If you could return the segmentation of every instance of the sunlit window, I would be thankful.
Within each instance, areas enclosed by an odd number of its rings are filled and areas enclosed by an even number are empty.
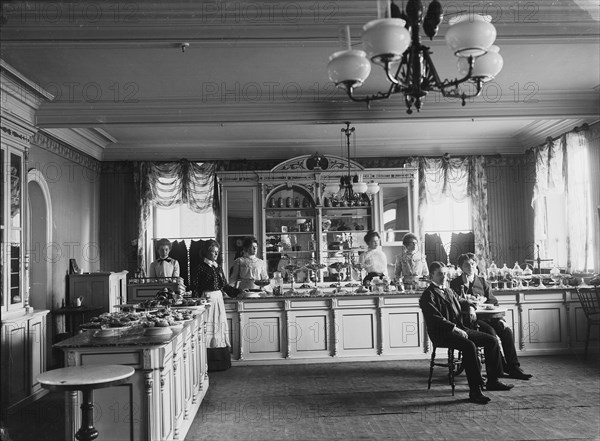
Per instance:
[[[441,260],[449,263],[456,264],[456,260],[461,253],[474,252],[472,217],[472,205],[470,199],[458,202],[446,196],[441,203],[428,205],[424,216],[425,250],[429,263],[434,260]]]
[[[468,232],[472,231],[472,224],[471,203],[469,198],[461,202],[457,202],[447,196],[440,204],[430,204],[427,208],[424,221],[424,228],[426,233],[446,233],[450,234],[453,232]]]
[[[183,238],[206,238],[215,236],[215,217],[212,210],[202,213],[197,213],[189,209],[186,203],[173,208],[167,208],[155,207],[154,212],[154,224],[155,238],[162,238],[164,237],[172,239]]]

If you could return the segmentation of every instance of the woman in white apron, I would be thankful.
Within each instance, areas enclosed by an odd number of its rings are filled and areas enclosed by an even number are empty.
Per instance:
[[[242,289],[256,289],[259,287],[253,282],[260,280],[269,280],[265,261],[257,257],[258,245],[258,240],[254,237],[246,237],[243,241],[243,256],[236,259],[233,264],[230,280],[232,286]]]
[[[231,367],[229,334],[223,297],[235,297],[242,291],[229,285],[221,268],[217,262],[219,251],[219,244],[213,240],[209,240],[203,246],[201,252],[202,261],[195,270],[192,279],[192,285],[195,296],[207,298],[209,305],[206,320],[206,336],[208,367],[209,371],[225,370]]]

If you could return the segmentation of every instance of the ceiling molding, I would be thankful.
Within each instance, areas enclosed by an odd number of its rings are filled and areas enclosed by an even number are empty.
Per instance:
[[[48,128],[41,131],[70,147],[75,148],[81,152],[97,160],[101,160],[103,155],[104,148],[108,145],[117,141],[111,137],[107,138],[101,135],[101,132],[95,129],[81,128]]]
[[[344,100],[317,103],[311,100],[293,102],[273,99],[262,102],[207,103],[196,100],[146,100],[136,103],[108,102],[86,103],[45,103],[37,113],[37,124],[41,127],[101,127],[105,125],[144,124],[179,126],[190,124],[232,124],[257,122],[276,123],[302,123],[331,122],[349,120],[356,122],[375,122],[429,119],[460,119],[535,118],[540,119],[569,117],[574,118],[589,118],[597,115],[600,99],[595,93],[566,91],[558,93],[539,93],[534,100],[521,102],[506,98],[499,102],[488,102],[477,98],[463,107],[456,101],[425,102],[421,112],[408,115],[403,101],[398,98],[375,103],[368,110],[365,105]],[[449,111],[454,115],[448,118]]]

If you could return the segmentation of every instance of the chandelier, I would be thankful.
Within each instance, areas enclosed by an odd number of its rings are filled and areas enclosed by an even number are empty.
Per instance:
[[[365,51],[351,49],[349,27],[346,27],[345,49],[331,55],[328,65],[329,79],[339,87],[345,89],[351,100],[358,102],[366,102],[368,107],[372,101],[386,99],[395,94],[403,93],[408,115],[412,113],[413,106],[420,112],[423,98],[430,92],[439,92],[445,97],[461,99],[463,107],[467,99],[480,95],[483,83],[492,80],[502,69],[503,61],[498,47],[492,45],[496,37],[496,30],[491,21],[491,17],[474,14],[459,14],[449,20],[450,26],[445,35],[446,42],[458,60],[458,71],[462,78],[451,80],[441,80],[432,61],[430,48],[421,43],[420,26],[432,41],[444,16],[439,0],[432,0],[423,18],[424,9],[421,0],[408,0],[405,11],[401,11],[394,3],[386,3],[384,18],[371,21],[363,26],[362,42]],[[387,91],[359,98],[354,96],[354,89],[361,86],[370,74],[372,62],[384,69],[387,80],[391,83]],[[459,88],[464,82],[468,91]]]
[[[324,194],[333,196],[335,203],[344,206],[359,206],[368,204],[371,197],[379,191],[379,184],[373,181],[366,183],[362,181],[362,177],[358,174],[352,175],[350,156],[350,139],[353,135],[355,131],[355,127],[350,127],[351,122],[345,122],[346,126],[340,130],[346,136],[347,158],[347,173],[340,178],[339,184],[334,182],[326,185],[324,189]]]

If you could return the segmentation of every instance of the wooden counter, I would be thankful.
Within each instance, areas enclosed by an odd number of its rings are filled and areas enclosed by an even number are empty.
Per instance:
[[[96,391],[94,396],[95,406],[94,424],[104,439],[135,440],[161,440],[184,439],[206,393],[209,383],[206,360],[204,313],[200,310],[193,320],[186,322],[185,327],[166,336],[144,336],[142,328],[133,328],[116,337],[93,337],[94,331],[87,331],[54,345],[65,352],[66,367],[96,364],[120,364],[135,368],[135,374],[123,384],[115,387]],[[81,397],[79,392],[69,393],[70,411],[67,416],[65,439],[72,439],[80,424],[79,406]]]
[[[261,363],[351,360],[400,359],[429,358],[430,345],[418,300],[422,292],[335,295],[330,288],[323,288],[324,296],[308,296],[308,290],[302,296],[268,297],[245,299],[226,299],[225,303],[232,344],[232,359],[234,363]],[[505,319],[514,332],[517,350],[520,355],[535,355],[573,351],[584,347],[586,321],[575,288],[495,290],[495,295],[506,312]]]

